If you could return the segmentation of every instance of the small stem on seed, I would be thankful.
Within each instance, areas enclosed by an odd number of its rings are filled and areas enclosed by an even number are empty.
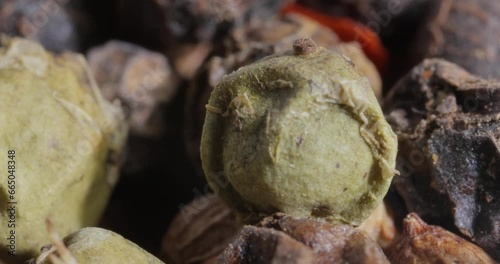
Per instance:
[[[315,52],[317,48],[316,45],[316,44],[312,39],[306,38],[302,38],[295,41],[294,40],[293,46],[294,54],[297,55],[307,55]]]

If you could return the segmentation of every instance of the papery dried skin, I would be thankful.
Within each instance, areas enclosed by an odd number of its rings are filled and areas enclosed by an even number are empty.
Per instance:
[[[459,237],[452,233],[447,231],[440,227],[428,225],[419,218],[416,214],[412,213],[407,216],[404,221],[404,229],[402,235],[391,250],[388,256],[391,262],[395,264],[412,263],[471,263],[492,264],[497,263],[490,257],[479,247]]]
[[[173,219],[164,238],[162,248],[162,254],[175,261],[175,263],[196,263],[206,261],[217,256],[234,238],[242,227],[236,220],[236,217],[224,203],[219,198],[214,195],[210,195],[198,198],[181,208],[181,212]]]

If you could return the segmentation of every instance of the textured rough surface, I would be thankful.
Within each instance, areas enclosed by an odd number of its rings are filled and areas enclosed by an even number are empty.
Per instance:
[[[387,123],[366,78],[359,73],[348,58],[320,47],[316,51],[303,56],[287,52],[267,57],[224,77],[219,85],[213,91],[207,106],[207,113],[201,143],[201,155],[203,167],[210,186],[243,217],[251,217],[279,211],[296,216],[309,216],[358,225],[370,215],[386,193],[393,175],[397,148],[396,137]]]
[[[84,228],[71,234],[64,238],[64,243],[71,254],[78,263],[103,263],[112,264],[135,263],[160,264],[164,263],[135,244],[119,235],[111,231],[99,228],[91,228]],[[43,264],[54,263],[47,259],[45,260],[37,259],[37,263]]]
[[[199,174],[203,175],[200,158],[200,142],[202,129],[206,111],[205,106],[214,87],[221,81],[222,77],[242,67],[271,54],[288,50],[296,39],[302,37],[308,37],[315,41],[317,45],[339,52],[349,57],[360,71],[367,77],[378,100],[382,95],[381,79],[376,68],[363,52],[359,44],[355,42],[341,43],[333,31],[303,16],[290,14],[263,21],[255,21],[237,29],[223,41],[226,45],[223,56],[215,56],[208,61],[194,80],[190,83],[186,100],[185,137],[189,157],[198,170]]]
[[[162,248],[162,254],[167,259],[171,259],[177,263],[208,263],[212,258],[217,256],[234,238],[242,227],[242,225],[238,224],[235,216],[226,205],[216,196],[212,194],[207,196],[199,197],[181,209],[180,213],[173,219],[164,238]]]
[[[433,7],[427,22],[415,42],[414,53],[420,62],[422,58],[439,57],[457,64],[474,74],[480,75],[485,78],[500,78],[500,72],[498,69],[500,66],[500,2],[488,0],[439,0],[433,1]]]
[[[73,54],[64,54],[56,57],[47,52],[39,45],[23,39],[8,39],[2,38],[0,52],[0,93],[2,94],[0,106],[0,153],[0,163],[7,164],[7,151],[11,149],[16,151],[16,187],[15,200],[20,205],[16,212],[17,260],[37,253],[47,238],[45,219],[50,217],[61,234],[66,235],[85,226],[97,224],[118,177],[118,161],[126,135],[127,127],[121,120],[121,108],[104,100],[96,86],[92,85],[93,80],[83,57]],[[7,228],[9,217],[6,207],[9,197],[6,173],[0,175],[0,225]],[[12,261],[6,254],[7,232],[1,232],[0,237],[0,258]]]
[[[403,176],[393,180],[399,193],[404,199],[409,210],[417,213],[429,223],[441,225],[452,230],[457,230],[474,241],[496,258],[500,258],[500,169],[499,162],[500,156],[500,82],[490,81],[471,75],[463,69],[451,63],[441,60],[427,60],[416,67],[393,88],[386,100],[388,119],[399,138],[398,168]]]
[[[379,246],[366,234],[348,225],[339,224],[335,225],[328,223],[311,219],[290,217],[280,213],[265,218],[254,227],[245,227],[236,240],[227,247],[220,257],[219,262],[224,263],[229,260],[237,258],[238,262],[231,261],[230,263],[254,263],[253,259],[259,257],[258,252],[266,250],[268,255],[258,263],[273,263],[272,260],[282,255],[285,249],[295,254],[308,255],[302,252],[312,251],[313,255],[295,263],[321,264],[326,263],[388,263],[387,259]],[[269,247],[264,243],[271,234],[275,237],[288,237],[292,239],[282,239],[283,243],[279,246]],[[309,250],[303,250],[304,246]],[[300,246],[296,246],[298,241]]]
[[[412,213],[407,216],[404,220],[404,226],[403,233],[389,253],[388,257],[393,264],[420,263],[466,263],[489,264],[497,263],[491,258],[479,247],[438,226],[431,226],[422,221],[416,214]]]

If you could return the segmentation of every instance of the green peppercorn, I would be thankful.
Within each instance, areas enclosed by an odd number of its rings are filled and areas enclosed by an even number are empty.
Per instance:
[[[118,179],[118,162],[127,133],[127,127],[120,107],[104,100],[99,90],[94,84],[83,56],[71,53],[55,55],[46,51],[37,43],[24,39],[12,39],[0,36],[0,162],[4,171],[8,165],[12,166],[11,175],[7,175],[6,171],[0,172],[0,225],[2,229],[0,233],[0,258],[10,263],[24,262],[27,258],[36,254],[46,241],[45,218],[53,218],[55,227],[64,235],[86,226],[98,224],[112,190]],[[8,206],[12,209],[7,213]]]
[[[164,263],[134,243],[111,231],[99,228],[91,227],[87,227],[73,233],[64,238],[63,242],[53,241],[54,245],[47,245],[42,249],[42,253],[34,262],[44,264],[52,263],[53,264],[62,262],[56,262],[50,259],[49,255],[59,259],[66,264],[75,263],[104,263],[108,264],[137,263],[162,264]]]
[[[308,216],[357,225],[369,216],[385,195],[395,172],[395,161],[397,150],[397,139],[385,119],[375,96],[366,78],[356,70],[349,58],[317,46],[311,39],[299,39],[293,45],[294,50],[270,56],[227,75],[213,91],[208,104],[201,145],[202,164],[209,184],[214,191],[243,217],[248,220],[278,211],[297,216]]]

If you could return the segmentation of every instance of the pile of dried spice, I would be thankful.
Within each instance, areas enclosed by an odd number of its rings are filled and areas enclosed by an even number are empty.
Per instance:
[[[0,264],[21,263],[166,263],[171,264],[280,263],[498,263],[500,259],[500,131],[500,2],[488,0],[208,0],[153,1],[149,0],[0,0]]]

